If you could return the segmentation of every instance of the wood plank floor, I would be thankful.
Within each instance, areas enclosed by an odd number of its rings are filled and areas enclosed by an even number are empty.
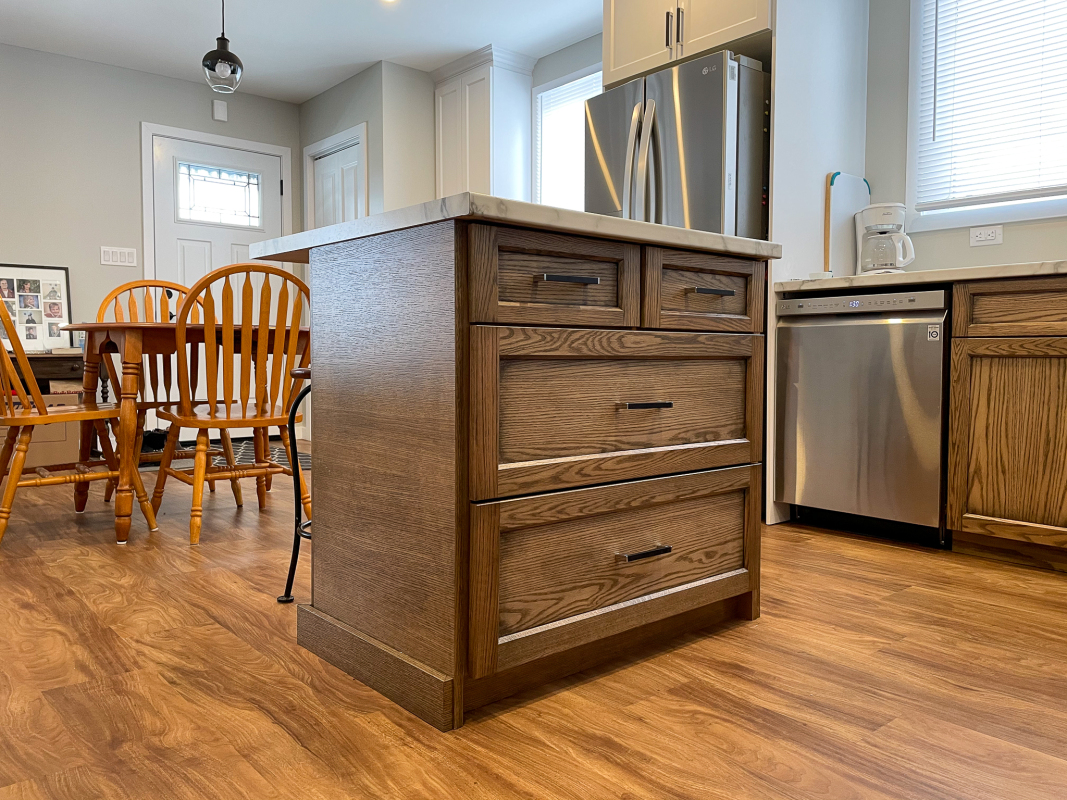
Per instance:
[[[251,483],[244,492],[252,504],[238,511],[224,483],[207,499],[201,547],[187,546],[188,489],[172,480],[160,515],[161,531],[150,535],[137,515],[128,547],[114,545],[110,513],[95,483],[87,514],[74,516],[68,488],[24,491],[0,550],[0,799],[93,798],[641,798],[927,800],[1036,800],[1067,797],[1067,577],[990,561],[782,525],[765,530],[764,617],[560,682],[478,711],[457,733],[441,734],[295,645],[295,606],[278,606],[290,542],[291,488],[279,479],[264,513],[257,512]],[[298,602],[309,598],[309,567],[304,559],[296,586]]]

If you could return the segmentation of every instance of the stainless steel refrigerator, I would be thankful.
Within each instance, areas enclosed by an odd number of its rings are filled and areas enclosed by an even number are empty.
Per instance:
[[[767,208],[766,197],[769,130],[769,78],[758,61],[723,50],[621,85],[586,101],[585,210],[619,217],[753,238],[767,238]]]

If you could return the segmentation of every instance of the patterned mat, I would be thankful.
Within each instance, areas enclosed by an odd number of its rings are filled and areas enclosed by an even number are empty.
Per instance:
[[[254,444],[251,439],[233,440],[235,461],[239,464],[251,464],[255,462],[254,453]],[[275,442],[271,442],[270,453],[270,459],[284,466],[289,465],[284,448],[279,445],[275,447]],[[311,453],[299,453],[299,460],[301,469],[307,471],[311,469]],[[192,469],[194,462],[190,459],[174,461],[172,465],[175,469]],[[218,467],[226,467],[225,458],[217,455],[213,460],[213,464]],[[196,445],[190,441],[189,443],[182,443],[183,448],[191,449]],[[221,449],[221,444],[212,441],[212,449]],[[144,465],[142,469],[156,469],[155,465]]]

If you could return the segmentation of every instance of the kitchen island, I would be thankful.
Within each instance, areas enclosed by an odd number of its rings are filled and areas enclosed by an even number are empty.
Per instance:
[[[298,610],[299,643],[444,731],[462,725],[463,712],[678,634],[737,618],[758,617],[766,260],[782,255],[775,244],[577,212],[472,194],[460,195],[251,246],[251,257],[310,263],[314,404],[314,524],[311,603]]]

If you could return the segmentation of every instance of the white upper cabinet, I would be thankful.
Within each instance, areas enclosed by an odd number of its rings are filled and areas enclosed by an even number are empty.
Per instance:
[[[612,86],[675,61],[717,49],[728,43],[770,28],[771,0],[604,0],[603,78],[605,86]]]
[[[677,0],[604,0],[603,75],[604,84],[609,85],[666,64],[676,57]]]
[[[435,71],[436,194],[438,198],[468,191],[526,201],[530,200],[531,172],[530,160],[532,59],[490,46]]]
[[[770,28],[770,0],[679,0],[680,26],[682,52],[680,56],[686,57],[715,48],[721,45]]]

